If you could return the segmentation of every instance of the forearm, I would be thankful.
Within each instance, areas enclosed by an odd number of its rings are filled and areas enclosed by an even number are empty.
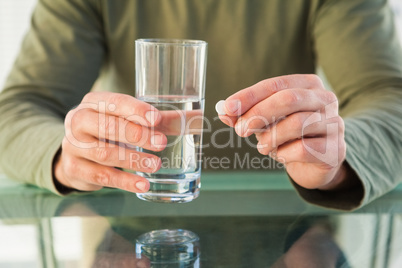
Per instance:
[[[355,108],[350,107],[345,107],[346,127],[346,139],[348,146],[347,155],[346,159],[355,172],[358,174],[364,187],[365,193],[363,203],[368,203],[391,190],[402,181],[401,172],[402,157],[401,153],[402,147],[402,82],[399,88],[378,90],[374,93],[360,96],[360,101],[355,104]]]
[[[100,20],[98,6],[96,1],[82,1],[40,0],[33,13],[31,26],[24,40],[19,54],[3,89],[0,95],[0,151],[0,166],[8,176],[23,182],[34,184],[51,190],[57,193],[53,183],[52,169],[53,159],[60,148],[64,133],[64,117],[70,109],[79,104],[82,98],[91,88],[98,76],[104,57],[105,50],[103,33]]]

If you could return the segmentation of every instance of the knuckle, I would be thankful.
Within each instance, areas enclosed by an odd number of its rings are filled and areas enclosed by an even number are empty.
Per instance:
[[[108,186],[112,186],[112,178],[110,172],[109,172],[106,170],[101,170],[92,175],[94,176],[92,178],[92,183],[96,184],[97,185]]]
[[[316,74],[308,74],[305,76],[308,82],[311,86],[315,88],[319,88],[323,87],[323,84],[321,78]]]
[[[275,92],[285,89],[289,88],[289,84],[286,78],[284,77],[275,77],[277,78],[268,79],[263,81],[264,88],[271,90],[272,90]]]
[[[74,116],[75,112],[74,110],[70,110],[67,114],[64,121],[64,125],[66,129],[70,129],[72,124],[71,123]]]
[[[103,127],[101,126],[100,125],[101,131],[105,131],[103,132],[110,137],[114,137],[116,135],[117,131],[117,125],[116,118],[112,117],[109,117],[105,122],[103,125]],[[105,129],[102,129],[103,128]]]
[[[80,130],[82,128],[83,122],[86,122],[85,117],[85,111],[83,110],[77,110],[79,111],[75,111],[72,117],[70,122],[71,124],[70,128]]]
[[[289,122],[290,128],[296,130],[300,130],[304,128],[305,116],[303,114],[299,113],[295,113],[289,117]]]
[[[78,112],[80,112],[80,110],[76,108],[71,110],[70,110],[67,114],[64,121],[65,128],[70,129],[74,127],[78,121],[79,124],[80,120],[79,120],[82,115],[83,114]]]
[[[63,158],[63,169],[65,173],[65,174],[69,175],[74,174],[76,174],[78,169],[77,167],[78,165],[74,157],[71,157],[67,155],[64,155]]]
[[[83,122],[85,122],[85,119],[86,113],[85,109],[79,109],[75,108],[67,113],[64,123],[66,129],[71,130],[81,130],[83,126]]]
[[[345,130],[345,124],[343,118],[340,116],[338,116],[334,118],[336,123],[338,124],[338,127],[339,133],[343,133]]]
[[[293,106],[297,104],[298,104],[299,100],[299,95],[293,90],[286,90],[288,91],[283,91],[281,98],[282,99],[282,103],[286,106]]]
[[[325,94],[325,96],[327,103],[333,103],[338,101],[336,94],[334,92],[327,90]]]
[[[106,162],[110,159],[111,155],[111,151],[109,149],[100,147],[96,147],[94,150],[94,157],[97,162],[102,162],[100,163]]]
[[[82,102],[90,102],[93,98],[94,100],[94,96],[98,93],[94,92],[89,92],[83,97]]]
[[[245,93],[245,98],[248,100],[250,101],[248,102],[255,103],[257,100],[254,90],[253,90],[249,89],[251,90],[246,90]]]
[[[109,101],[109,103],[114,104],[118,104],[122,102],[123,102],[126,97],[125,95],[116,93],[112,95],[111,94]]]

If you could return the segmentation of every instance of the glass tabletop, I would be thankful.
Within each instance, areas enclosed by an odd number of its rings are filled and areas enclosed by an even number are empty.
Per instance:
[[[112,189],[105,189],[95,193],[61,197],[35,187],[21,185],[0,176],[0,267],[291,267],[402,267],[402,187],[397,189],[363,208],[353,212],[343,212],[321,208],[307,204],[297,195],[284,172],[263,173],[259,172],[222,172],[203,174],[201,195],[193,202],[182,204],[163,204],[146,202],[138,199],[134,194]],[[191,235],[191,241],[172,246],[153,248],[140,243],[143,235],[166,229]]]

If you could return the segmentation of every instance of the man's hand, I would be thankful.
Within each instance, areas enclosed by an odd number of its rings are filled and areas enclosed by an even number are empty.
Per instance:
[[[160,112],[152,106],[127,95],[105,92],[94,92],[86,95],[79,106],[69,112],[65,120],[65,134],[60,155],[54,162],[54,174],[57,181],[67,187],[85,191],[99,190],[103,187],[119,188],[127,191],[139,193],[149,191],[149,182],[144,178],[134,174],[122,171],[116,168],[121,168],[150,173],[156,172],[161,167],[161,160],[154,155],[136,151],[135,145],[153,151],[161,151],[166,147],[167,137],[159,131],[150,128],[158,125],[162,118]]]
[[[290,75],[265,80],[238,92],[226,99],[225,104],[225,115],[219,115],[222,122],[234,128],[237,134],[242,137],[247,137],[255,133],[258,141],[257,148],[261,154],[269,155],[286,166],[287,172],[296,183],[305,188],[326,190],[339,189],[347,185],[346,178],[346,169],[344,163],[346,152],[346,146],[344,138],[344,123],[338,112],[338,102],[335,94],[325,89],[323,83],[317,75]]]

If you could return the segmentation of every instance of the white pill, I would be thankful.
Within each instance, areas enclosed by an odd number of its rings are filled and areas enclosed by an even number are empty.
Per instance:
[[[220,101],[216,103],[215,108],[219,116],[220,115],[224,115],[226,114],[224,109],[225,103],[225,101],[224,100],[220,100]]]

